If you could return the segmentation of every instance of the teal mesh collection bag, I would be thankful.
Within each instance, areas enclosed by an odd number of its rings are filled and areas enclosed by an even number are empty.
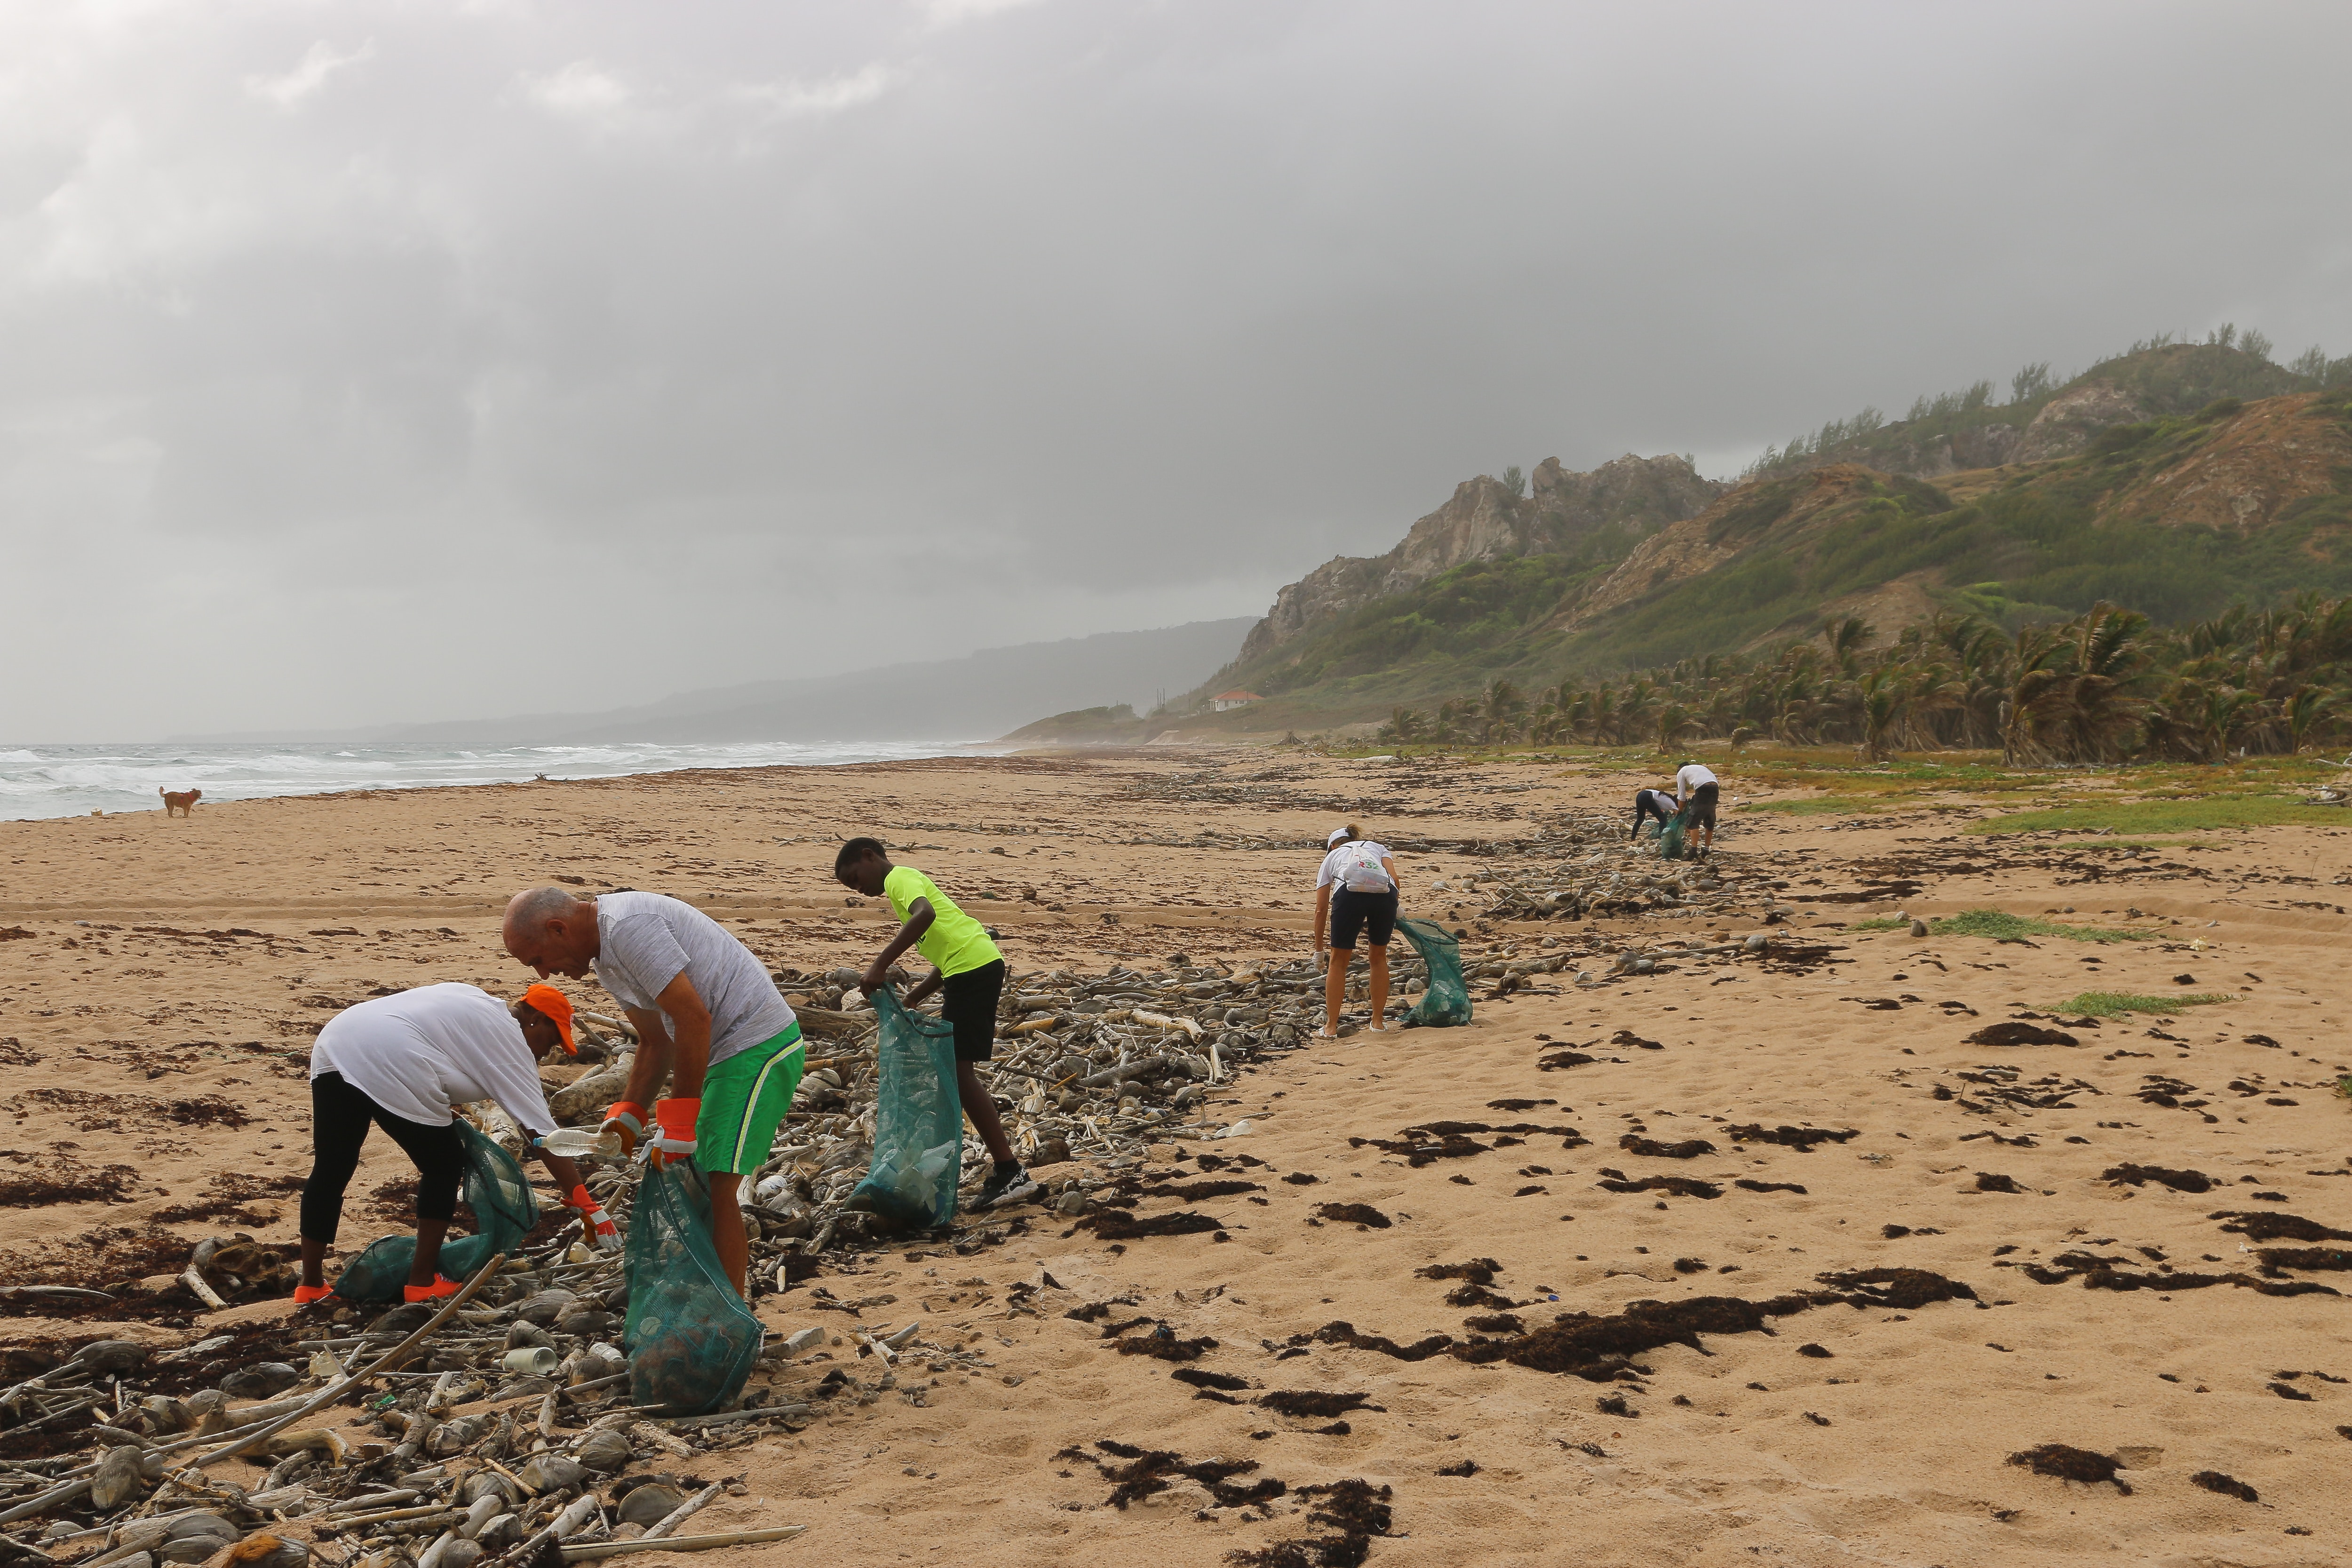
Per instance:
[[[475,1215],[477,1229],[474,1235],[445,1237],[437,1267],[441,1276],[463,1281],[496,1255],[511,1254],[539,1221],[538,1204],[522,1169],[509,1154],[461,1116],[455,1122],[465,1147],[459,1194]],[[415,1237],[397,1234],[378,1240],[355,1257],[334,1282],[334,1293],[349,1301],[400,1303],[415,1257]]]
[[[1426,989],[1406,1021],[1421,1026],[1448,1026],[1467,1024],[1472,1016],[1471,1001],[1464,976],[1458,943],[1444,928],[1427,920],[1402,917],[1394,923],[1423,960],[1428,971]]]
[[[629,1360],[631,1403],[673,1415],[702,1415],[719,1409],[735,1398],[756,1363],[762,1342],[762,1326],[734,1288],[713,1247],[709,1191],[704,1175],[687,1161],[646,1171],[639,1184],[627,1235],[625,1259],[629,1293],[622,1342]]]
[[[1666,823],[1659,836],[1659,854],[1664,859],[1678,859],[1684,857],[1686,850],[1687,829],[1683,816],[1678,813]]]
[[[869,1172],[845,1205],[908,1230],[945,1226],[954,1214],[961,1174],[962,1118],[957,1086],[952,1026],[945,1020],[908,1012],[886,988],[870,998],[879,1023],[874,1153]]]

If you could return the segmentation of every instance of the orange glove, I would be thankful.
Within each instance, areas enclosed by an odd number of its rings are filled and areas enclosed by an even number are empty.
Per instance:
[[[702,1102],[698,1097],[662,1099],[654,1107],[658,1133],[649,1143],[649,1162],[656,1167],[678,1161],[691,1162],[697,1151],[696,1126]]]
[[[620,1247],[621,1240],[616,1226],[583,1184],[574,1187],[566,1196],[566,1204],[579,1215],[589,1240],[600,1250],[608,1252]]]
[[[646,1112],[644,1105],[625,1100],[616,1102],[610,1108],[600,1132],[618,1132],[624,1143],[623,1159],[630,1157],[644,1136]]]

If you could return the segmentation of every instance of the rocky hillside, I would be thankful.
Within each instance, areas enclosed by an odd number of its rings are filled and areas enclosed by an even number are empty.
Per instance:
[[[2051,392],[2032,411],[1924,437],[1892,426],[1727,489],[1700,479],[1677,458],[1624,458],[1582,476],[1546,464],[1535,492],[1521,501],[1491,479],[1470,480],[1385,557],[1332,563],[1288,590],[1207,689],[1244,685],[1271,700],[1207,722],[1242,730],[1364,718],[1497,675],[1542,685],[1570,673],[1640,668],[1808,636],[1825,616],[1860,615],[1887,635],[1943,607],[1966,608],[2008,626],[2066,616],[2105,598],[2178,622],[2306,590],[2352,592],[2352,387],[2189,405],[2220,383],[2302,379],[2238,351],[2197,345],[2151,350]],[[1837,460],[1849,447],[1874,462]]]
[[[1529,494],[1522,498],[1488,475],[1464,480],[1446,503],[1415,522],[1397,547],[1376,558],[1337,557],[1279,592],[1271,611],[1247,635],[1234,668],[1253,665],[1286,645],[1370,603],[1408,592],[1465,563],[1547,554],[1572,556],[1616,552],[1662,526],[1693,516],[1715,500],[1726,487],[1699,476],[1681,456],[1643,458],[1627,455],[1588,472],[1567,471],[1554,457],[1535,468]]]

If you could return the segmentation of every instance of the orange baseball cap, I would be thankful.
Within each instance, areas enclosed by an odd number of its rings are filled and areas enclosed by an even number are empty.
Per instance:
[[[562,1046],[568,1054],[577,1055],[572,1030],[573,1007],[568,998],[557,988],[542,983],[530,984],[522,994],[522,1002],[546,1016],[557,1026]]]

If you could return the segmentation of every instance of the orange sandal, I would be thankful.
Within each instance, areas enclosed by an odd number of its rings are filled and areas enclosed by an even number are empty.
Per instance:
[[[291,1298],[297,1306],[306,1305],[320,1300],[332,1293],[332,1287],[328,1285],[310,1286],[298,1284]]]
[[[445,1299],[456,1294],[461,1288],[460,1283],[436,1274],[434,1283],[428,1286],[404,1285],[404,1301],[411,1303]]]

